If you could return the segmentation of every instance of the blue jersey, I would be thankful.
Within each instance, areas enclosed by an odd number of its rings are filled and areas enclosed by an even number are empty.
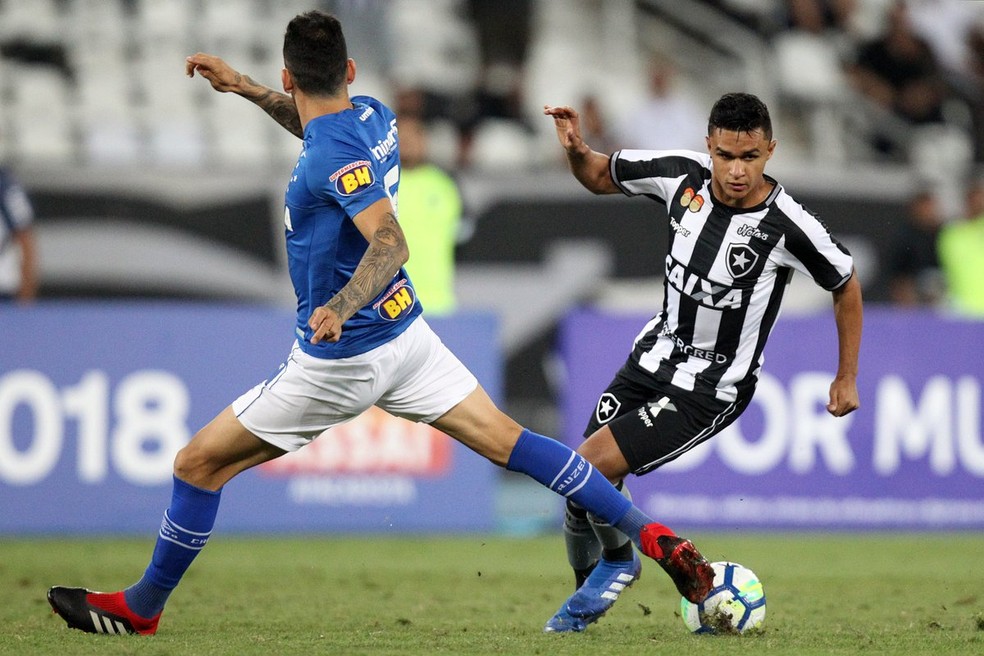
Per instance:
[[[303,148],[285,193],[286,241],[289,271],[297,298],[297,321],[295,330],[301,348],[310,355],[329,359],[351,357],[368,351],[400,335],[422,311],[406,271],[402,268],[376,298],[346,321],[339,342],[322,341],[315,345],[309,343],[313,332],[306,323],[314,309],[324,304],[349,282],[369,244],[353,222],[354,216],[381,199],[390,198],[394,205],[399,183],[399,154],[395,114],[378,100],[364,96],[356,96],[351,99],[354,108],[313,118],[305,127]]]

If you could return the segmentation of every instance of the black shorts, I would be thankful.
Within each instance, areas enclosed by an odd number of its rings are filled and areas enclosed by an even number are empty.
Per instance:
[[[742,394],[735,402],[723,401],[705,392],[688,391],[675,386],[652,379],[642,382],[639,376],[628,376],[623,368],[600,397],[583,436],[588,437],[605,424],[609,426],[621,451],[633,474],[642,475],[671,461],[712,437],[729,425],[745,410],[751,398],[751,393]]]

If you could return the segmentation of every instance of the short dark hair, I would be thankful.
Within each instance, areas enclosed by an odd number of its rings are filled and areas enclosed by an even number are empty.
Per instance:
[[[337,95],[345,81],[348,57],[346,44],[341,25],[337,18],[322,11],[314,10],[295,16],[287,26],[284,37],[283,53],[285,66],[290,73],[296,86],[305,93],[321,96]]]
[[[772,124],[768,108],[759,98],[752,94],[737,92],[723,95],[713,106],[710,113],[708,124],[708,136],[716,129],[739,132],[750,132],[760,128],[768,140],[772,139]]]

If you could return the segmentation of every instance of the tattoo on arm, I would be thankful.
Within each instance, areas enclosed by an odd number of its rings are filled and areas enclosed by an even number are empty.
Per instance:
[[[245,90],[246,97],[265,111],[279,124],[292,134],[303,139],[303,131],[298,113],[292,98],[286,94],[277,92],[270,88],[257,83],[247,75],[237,74],[237,82],[241,84]]]
[[[406,261],[408,257],[408,250],[404,235],[398,226],[396,218],[392,213],[387,213],[385,222],[375,232],[365,253],[351,279],[327,304],[340,318],[344,322],[378,295]]]

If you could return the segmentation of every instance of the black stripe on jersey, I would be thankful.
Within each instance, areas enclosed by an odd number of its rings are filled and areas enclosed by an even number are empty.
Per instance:
[[[789,269],[779,269],[777,273],[776,279],[763,315],[763,320],[759,327],[756,348],[748,370],[741,373],[742,382],[746,380],[748,376],[759,364],[759,359],[764,344],[779,313],[782,298],[789,275]],[[741,345],[742,329],[751,305],[743,302],[741,307],[721,314],[714,351],[736,356]],[[751,293],[751,289],[758,281],[771,253],[780,242],[779,231],[768,229],[768,240],[752,236],[747,244],[759,257],[749,272],[734,281],[736,287],[748,286],[744,293]],[[734,362],[733,356],[726,362],[713,364],[704,371],[701,377],[716,386]],[[771,205],[765,215],[758,219],[738,214],[734,218],[761,230],[766,230],[769,217],[779,210]]]
[[[697,245],[694,249],[691,257],[687,263],[688,268],[701,272],[705,277],[712,267],[721,249],[727,232],[732,223],[732,212],[726,211],[715,205],[705,220],[697,239]]]
[[[792,221],[788,219],[783,226],[786,237],[785,248],[806,267],[815,281],[826,290],[831,291],[837,289],[846,282],[850,275],[844,276],[824,257],[820,254],[804,231]],[[831,235],[831,239],[838,249],[845,253],[849,254],[846,248]]]
[[[781,303],[792,269],[781,268],[777,270],[775,283],[771,291],[757,334],[757,339],[752,357],[748,362],[748,369],[740,372],[739,392],[746,386],[750,386],[754,381],[748,377],[759,367],[763,350],[781,308]],[[718,339],[715,345],[715,352],[736,355],[741,344],[740,340],[741,330],[750,306],[744,304],[740,310],[722,313]],[[713,363],[699,377],[716,387],[735,361],[732,357],[725,363]]]
[[[779,267],[776,272],[776,283],[772,290],[761,324],[755,349],[751,363],[752,370],[759,366],[764,349],[773,327],[779,315],[782,299],[788,283],[794,271],[787,267]],[[747,371],[743,378],[753,372]]]
[[[611,156],[610,173],[617,186],[628,195],[635,195],[625,189],[619,181],[628,181],[649,178],[674,178],[682,176],[686,176],[689,181],[690,186],[701,186],[706,177],[704,168],[695,160],[682,156],[668,156],[655,159],[635,161],[623,160],[619,158],[621,150]],[[665,202],[670,199],[658,199]]]
[[[661,313],[657,316],[659,320],[654,324],[653,328],[643,334],[635,344],[628,360],[638,366],[639,371],[645,371],[639,364],[639,359],[643,354],[648,352],[653,349],[659,337],[664,331],[667,314],[667,300],[665,294]],[[667,383],[670,378],[665,378]]]
[[[677,327],[675,333],[677,338],[687,344],[693,344],[694,328],[696,328],[696,317],[701,303],[684,292],[680,290],[677,317]],[[667,360],[674,365],[684,362],[689,358],[680,347],[679,342],[674,345],[673,351]]]

